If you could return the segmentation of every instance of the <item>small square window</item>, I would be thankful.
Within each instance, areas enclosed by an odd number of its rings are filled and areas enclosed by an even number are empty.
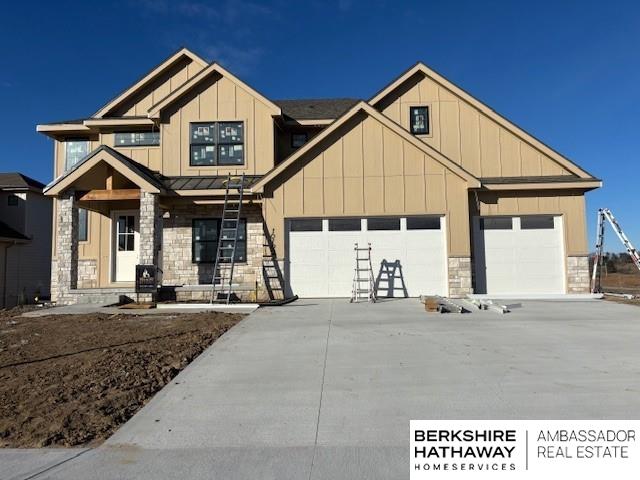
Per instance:
[[[406,221],[407,223],[407,230],[439,230],[441,227],[441,217],[408,217]]]
[[[361,231],[361,219],[329,219],[329,231]]]
[[[480,218],[480,228],[483,230],[511,230],[513,227],[512,217],[495,217],[491,218]]]
[[[7,198],[7,202],[8,206],[18,206],[19,201],[19,197],[18,196],[13,194],[9,194]]]
[[[300,219],[296,220],[290,220],[290,231],[298,231],[302,232],[307,231],[322,231],[322,219]]]
[[[412,134],[420,135],[424,135],[429,134],[429,110],[427,106],[419,106],[417,107],[410,107],[410,130]]]
[[[537,229],[554,229],[554,216],[549,216],[537,215],[535,216],[529,216],[521,217],[520,221],[522,230]]]
[[[371,218],[367,219],[367,230],[371,231],[400,230],[400,218],[396,217],[380,217],[376,218]]]
[[[291,138],[291,147],[294,148],[299,148],[303,146],[308,140],[308,134],[306,133],[292,133]]]

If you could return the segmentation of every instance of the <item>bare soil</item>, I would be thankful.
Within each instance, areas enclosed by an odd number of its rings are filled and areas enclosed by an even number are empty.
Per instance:
[[[601,278],[601,284],[604,291],[619,293],[640,294],[640,271],[636,270],[629,273],[613,273],[603,274]]]
[[[37,318],[23,318],[18,316],[23,310],[0,311],[0,447],[40,447],[94,445],[104,440],[132,416],[182,369],[226,331],[242,319],[243,315],[215,313],[133,315],[129,314],[56,315]]]

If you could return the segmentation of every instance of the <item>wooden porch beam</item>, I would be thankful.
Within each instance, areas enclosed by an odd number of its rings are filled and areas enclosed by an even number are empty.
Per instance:
[[[105,186],[106,190],[112,190],[113,188],[113,183],[114,169],[110,164],[107,169],[107,176],[105,182]]]
[[[93,190],[80,194],[78,201],[113,200],[129,200],[140,199],[140,189],[110,189],[105,190]]]

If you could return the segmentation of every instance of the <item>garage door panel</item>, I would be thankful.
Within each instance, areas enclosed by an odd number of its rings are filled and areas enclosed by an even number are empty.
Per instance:
[[[564,293],[564,255],[562,217],[554,217],[554,228],[541,228],[521,229],[521,221],[518,217],[512,219],[512,230],[482,230],[478,218],[474,219],[474,256],[477,293],[498,294],[539,293]]]
[[[371,242],[372,252],[372,267],[374,279],[378,279],[378,296],[404,296],[403,279],[409,296],[416,296],[427,293],[447,295],[446,252],[444,230],[379,230],[354,232],[338,231],[328,231],[326,220],[322,231],[306,232],[289,232],[289,261],[291,290],[296,294],[302,297],[328,296],[333,297],[351,297],[355,260],[354,245],[357,241],[362,248]],[[364,257],[367,252],[360,252]],[[317,279],[309,277],[318,275]],[[363,227],[368,223],[363,221]]]

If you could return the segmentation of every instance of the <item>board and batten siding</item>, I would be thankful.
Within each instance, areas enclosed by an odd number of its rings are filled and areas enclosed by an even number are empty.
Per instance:
[[[469,256],[470,252],[467,182],[371,116],[362,114],[349,121],[341,131],[336,133],[306,154],[286,172],[267,187],[263,204],[263,213],[267,227],[273,235],[278,257],[284,258],[285,219],[297,217],[318,217],[406,215],[420,215],[429,214],[446,215],[447,237],[449,255]]]
[[[219,75],[214,75],[166,108],[161,117],[161,140],[162,158],[161,173],[168,176],[187,175],[224,175],[228,173],[236,174],[261,175],[273,168],[275,151],[272,113],[268,106],[232,81]],[[245,164],[241,166],[190,166],[190,122],[239,121],[244,122],[245,141],[244,146]]]
[[[584,194],[580,192],[555,191],[549,190],[545,191],[516,192],[484,193],[478,193],[479,207],[479,214],[483,216],[497,216],[506,215],[511,216],[545,214],[563,215],[565,251],[567,256],[580,256],[589,254],[587,238]]]
[[[454,93],[425,75],[417,74],[410,79],[404,87],[391,94],[377,106],[385,115],[409,130],[410,106],[429,106],[430,134],[417,136],[476,177],[570,175],[567,169],[530,144],[516,136]]]

